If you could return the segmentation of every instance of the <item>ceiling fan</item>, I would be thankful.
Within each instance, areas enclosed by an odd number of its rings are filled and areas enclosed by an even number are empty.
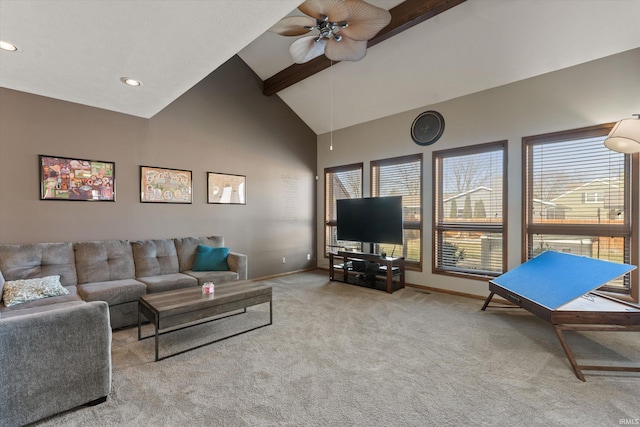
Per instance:
[[[374,6],[361,0],[307,0],[297,8],[307,16],[293,16],[285,17],[268,30],[284,36],[297,36],[305,34],[313,30],[318,30],[319,34],[300,38],[292,43],[289,50],[296,63],[304,63],[324,53],[331,61],[359,61],[365,57],[367,49],[367,41],[371,39],[383,28],[389,24],[391,16],[387,10]]]

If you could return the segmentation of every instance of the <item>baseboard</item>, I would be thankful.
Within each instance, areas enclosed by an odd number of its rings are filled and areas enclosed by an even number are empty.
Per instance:
[[[318,267],[313,267],[311,268],[303,269],[272,275],[266,276],[250,279],[250,280],[254,281],[258,281],[274,279],[275,278],[282,277],[298,273],[307,272],[316,270],[321,269]]]
[[[410,287],[412,288],[426,291],[443,293],[453,295],[469,298],[485,301],[488,296],[484,296],[445,289],[415,284],[405,282],[405,287]],[[509,301],[503,299],[496,295],[493,299],[497,299],[500,304],[511,305],[516,305]],[[325,267],[319,267],[316,269],[323,270],[329,272],[329,268]]]

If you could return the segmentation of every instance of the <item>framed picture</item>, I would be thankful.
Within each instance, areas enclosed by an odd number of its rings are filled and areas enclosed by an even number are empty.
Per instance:
[[[98,201],[115,201],[115,163],[111,162],[39,155],[40,183],[40,200]]]
[[[211,172],[207,172],[207,181],[208,203],[213,204],[246,204],[246,176]]]
[[[141,186],[141,194],[140,198],[141,202],[158,203],[179,203],[188,204],[192,203],[192,172],[188,170],[183,170],[162,168],[145,166],[140,166]]]

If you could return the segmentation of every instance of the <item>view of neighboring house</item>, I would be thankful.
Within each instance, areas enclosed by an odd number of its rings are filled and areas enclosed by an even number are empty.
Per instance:
[[[584,183],[573,184],[559,195],[546,200],[534,198],[534,221],[540,223],[563,223],[567,220],[583,222],[584,224],[619,223],[624,221],[624,199],[623,186],[619,179],[597,178]],[[470,190],[446,196],[443,201],[443,212],[451,221],[476,222],[500,216],[500,204],[494,202],[502,197],[497,190],[481,185]],[[600,239],[589,236],[584,237],[555,235],[553,236],[540,236],[540,246],[536,251],[552,250],[586,256],[596,256],[602,251],[623,253],[623,239],[614,238]],[[449,240],[459,250],[464,250],[462,263],[472,264],[478,260],[490,259],[490,253],[500,241],[485,235],[469,233],[447,233]]]
[[[534,221],[542,223],[563,223],[569,219],[573,225],[577,222],[585,224],[620,223],[624,222],[624,199],[623,184],[619,179],[597,178],[584,183],[573,185],[571,189],[548,201],[537,199],[533,199],[537,205],[534,209]],[[622,255],[624,239],[612,237],[608,238],[598,238],[586,235],[583,239],[576,236],[569,237],[555,236],[551,237],[541,238],[537,252],[549,249],[578,255],[599,257],[602,251],[612,254],[618,253]]]
[[[444,214],[452,218],[491,218],[495,216],[500,215],[501,205],[493,202],[496,198],[500,199],[502,196],[492,189],[485,186],[480,186],[473,189],[450,196],[443,200],[443,204]]]
[[[599,178],[577,186],[548,201],[540,200],[540,217],[544,219],[563,219],[567,218],[578,219],[583,219],[588,222],[596,221],[598,224],[604,220],[624,220],[623,208],[624,204],[624,195],[622,191],[623,186],[617,179]]]

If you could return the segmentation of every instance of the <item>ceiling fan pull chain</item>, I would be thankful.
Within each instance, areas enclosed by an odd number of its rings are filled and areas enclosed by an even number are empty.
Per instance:
[[[330,60],[330,113],[330,145],[329,150],[332,151],[333,149],[333,70],[332,65],[333,67],[333,62],[334,61]]]

